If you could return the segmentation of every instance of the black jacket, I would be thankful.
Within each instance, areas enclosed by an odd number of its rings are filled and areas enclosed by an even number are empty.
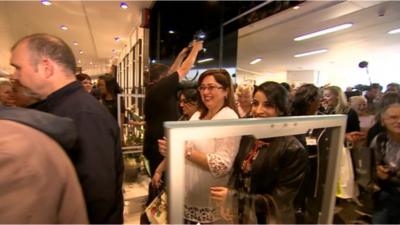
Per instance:
[[[118,125],[116,121],[104,106],[103,106],[92,96],[84,90],[79,82],[75,81],[54,92],[48,96],[46,100],[35,105],[36,109],[54,114],[59,116],[71,118],[77,127],[78,139],[72,151],[67,152],[76,169],[83,191],[88,212],[90,223],[109,223],[118,224],[123,222],[123,197],[122,193],[123,171],[122,151],[120,143],[120,133]]]
[[[267,147],[263,145],[252,165],[251,176],[251,193],[238,193],[239,198],[249,198],[245,202],[252,204],[251,199],[255,200],[260,199],[257,195],[264,195],[271,196],[276,203],[280,214],[280,221],[283,223],[295,223],[293,202],[301,185],[304,178],[307,165],[307,154],[300,142],[292,136],[267,139],[264,140],[271,144]],[[234,171],[230,180],[231,187],[235,190],[241,190],[240,183],[238,179],[242,163],[255,144],[256,139],[252,136],[244,136],[241,141],[239,150],[234,163]],[[257,217],[257,223],[265,222],[266,213],[256,207]],[[263,205],[255,202],[255,205]]]
[[[56,141],[62,147],[67,150],[71,149],[75,143],[77,138],[76,127],[74,123],[71,119],[59,117],[54,115],[34,110],[16,107],[10,107],[0,106],[0,120],[9,120],[23,124],[31,127],[43,132]]]

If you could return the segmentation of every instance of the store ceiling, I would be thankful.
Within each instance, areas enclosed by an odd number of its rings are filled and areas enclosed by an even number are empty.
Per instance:
[[[239,30],[237,68],[241,74],[254,75],[260,76],[270,73],[284,72],[288,70],[317,70],[327,65],[352,65],[356,67],[360,61],[373,59],[375,57],[387,57],[397,54],[400,58],[400,34],[390,35],[386,32],[396,28],[400,28],[400,2],[396,1],[307,1],[300,5],[298,10],[289,9],[243,28]],[[292,40],[297,36],[348,22],[353,23],[351,28],[311,39],[298,42]],[[328,49],[326,53],[295,59],[294,54],[318,49]],[[259,63],[250,66],[249,62],[259,56],[264,59]]]
[[[13,69],[9,65],[10,49],[15,41],[24,36],[34,33],[47,33],[61,37],[71,46],[77,59],[81,62],[80,66],[88,73],[92,75],[106,72],[110,63],[110,59],[119,54],[118,50],[121,50],[128,42],[128,38],[133,29],[141,24],[141,19],[142,9],[151,7],[153,1],[128,1],[128,10],[121,9],[119,1],[52,1],[52,6],[44,6],[38,1],[0,1],[0,72],[12,73]],[[60,29],[60,25],[66,25],[69,29],[66,31]],[[120,42],[115,41],[115,37],[120,37]],[[75,40],[79,45],[72,45]],[[79,54],[82,49],[83,54]]]

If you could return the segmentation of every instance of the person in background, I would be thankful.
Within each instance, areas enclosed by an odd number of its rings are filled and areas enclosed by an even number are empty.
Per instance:
[[[90,76],[86,74],[82,73],[80,73],[76,75],[77,80],[80,81],[86,92],[91,93],[92,91],[93,86],[92,84],[92,80]]]
[[[385,93],[390,92],[400,92],[400,84],[396,83],[389,83],[386,87]]]
[[[0,105],[9,106],[15,106],[15,99],[11,83],[8,79],[0,78]]]
[[[299,190],[305,175],[307,164],[307,154],[302,145],[295,137],[291,136],[261,139],[257,139],[253,136],[243,136],[240,145],[240,149],[236,157],[230,182],[229,188],[222,186],[215,186],[210,188],[210,194],[212,199],[222,203],[222,213],[227,209],[231,209],[232,215],[226,217],[230,223],[270,224],[279,223],[295,223],[295,219],[294,200]],[[288,93],[286,89],[278,83],[274,82],[266,82],[257,87],[253,96],[251,115],[255,118],[266,118],[284,116],[288,116]]]
[[[372,218],[374,224],[400,224],[400,145],[400,103],[394,103],[380,109],[381,120],[380,121],[385,130],[385,131],[377,135],[371,143],[371,148],[374,153],[374,164],[376,181],[379,187],[379,191],[375,195],[373,219]]]
[[[381,96],[382,86],[377,83],[373,83],[368,87],[366,92],[364,96],[367,100],[368,112],[373,115],[376,113],[377,105],[377,104],[379,101]]]
[[[214,223],[219,222],[220,217],[216,214],[216,207],[209,200],[209,188],[213,186],[223,186],[227,184],[233,162],[238,150],[239,140],[237,137],[222,138],[191,140],[186,142],[185,151],[186,162],[185,165],[185,179],[186,183],[185,192],[184,218],[187,223]],[[198,111],[191,117],[190,121],[209,120],[238,119],[231,78],[228,72],[223,69],[209,69],[201,74],[198,81],[199,101],[198,106]],[[159,145],[162,155],[166,155],[167,143],[166,139],[159,139]]]
[[[34,108],[36,103],[40,102],[41,100],[40,96],[38,94],[34,93],[29,89],[26,87],[22,86],[18,80],[16,80],[12,82],[15,99],[15,105],[19,107],[28,108]]]
[[[15,69],[12,78],[39,95],[43,101],[36,105],[35,109],[47,112],[63,117],[72,118],[77,128],[78,138],[72,150],[67,152],[76,169],[84,195],[90,223],[106,223],[123,224],[123,197],[122,193],[123,171],[122,151],[120,141],[120,133],[118,125],[109,112],[94,98],[85,91],[75,77],[74,71],[76,67],[76,61],[72,51],[62,39],[48,34],[32,34],[17,41],[12,48],[10,63]]]
[[[179,107],[180,107],[182,111],[182,116],[177,120],[180,121],[185,121],[189,120],[192,116],[198,109],[198,95],[197,90],[195,85],[188,83],[183,83],[181,88],[179,92],[178,93],[179,103]],[[163,155],[164,157],[163,161],[160,163],[155,172],[152,178],[152,182],[151,182],[154,188],[159,188],[163,182],[162,183],[163,172],[165,171],[166,167],[166,158],[165,160],[166,155]]]
[[[368,112],[367,101],[365,97],[363,96],[354,96],[350,98],[350,105],[352,109],[356,112],[359,118],[361,131],[366,132],[368,131],[370,127],[372,127],[375,122],[374,115],[370,115]]]
[[[323,114],[346,114],[347,118],[345,134],[345,139],[348,143],[347,144],[351,143],[355,143],[365,137],[365,133],[360,132],[360,122],[357,113],[353,109],[348,106],[347,102],[346,97],[340,87],[336,86],[329,86],[324,88],[323,93],[323,101],[326,105],[326,108]]]
[[[203,41],[193,41],[191,50],[189,53],[189,48],[185,48],[179,53],[171,67],[169,67],[163,64],[151,64],[145,73],[146,85],[146,96],[144,106],[145,129],[143,147],[143,154],[149,163],[150,176],[153,177],[157,168],[164,158],[159,151],[158,140],[164,138],[164,130],[163,123],[166,121],[176,121],[179,117],[178,100],[176,95],[178,90],[179,82],[184,79],[189,71],[193,66],[199,52],[203,47]],[[159,193],[150,182],[148,189],[148,198],[146,204],[148,206],[157,195]],[[142,213],[141,218],[141,224],[149,222],[145,213]]]
[[[244,83],[240,84],[237,86],[235,94],[237,99],[237,104],[240,118],[249,117],[249,115],[251,108],[251,102],[254,89],[254,85],[252,83],[246,82],[248,83]]]
[[[368,130],[367,139],[367,146],[371,146],[370,145],[375,136],[384,131],[384,129],[381,124],[381,111],[379,110],[375,116],[375,124]],[[386,108],[388,105],[396,103],[400,103],[400,93],[396,92],[387,92],[382,98],[378,105],[378,109]]]
[[[88,223],[87,214],[82,192],[75,169],[62,148],[69,149],[74,145],[77,136],[75,126],[72,120],[33,110],[11,107],[0,106],[0,191],[0,224],[84,224]]]
[[[106,107],[116,120],[118,121],[118,94],[122,93],[121,92],[121,89],[116,80],[111,74],[107,74],[100,76],[98,79],[98,87],[100,91],[101,96],[100,101],[102,105]],[[125,121],[122,119],[124,118],[125,108],[123,104],[122,105],[123,101],[121,99],[121,111],[120,118],[121,116],[121,121]]]

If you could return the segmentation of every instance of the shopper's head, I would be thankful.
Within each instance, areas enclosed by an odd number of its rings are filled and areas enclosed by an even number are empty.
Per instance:
[[[320,102],[321,96],[319,88],[312,84],[305,84],[296,89],[295,95],[294,93],[291,109],[291,115],[295,116],[304,115],[315,115],[320,105]]]
[[[74,72],[76,65],[75,58],[72,51],[62,39],[48,34],[34,34],[21,38],[12,48],[11,65],[15,67],[15,71],[12,78],[18,81],[24,86],[39,94],[43,97],[45,97],[59,88],[65,85],[66,82],[69,82],[74,79]]]
[[[254,90],[254,86],[252,83],[246,82],[248,83],[242,83],[237,86],[235,94],[236,94],[237,100],[241,107],[250,107],[251,105],[252,97]]]
[[[251,113],[253,117],[257,117],[261,118],[272,117],[284,116],[288,115],[288,92],[283,86],[276,82],[268,81],[256,87],[252,103],[252,108]]]
[[[347,100],[345,95],[341,88],[337,86],[329,86],[323,89],[323,100],[325,105],[329,108],[333,109],[336,114],[343,114],[348,109]]]
[[[229,107],[237,112],[233,91],[232,81],[229,73],[224,69],[209,69],[201,74],[198,81],[198,87],[200,98],[199,105],[199,109],[201,113],[200,119],[206,115],[209,110],[213,111],[217,111],[225,107]]]
[[[157,82],[168,74],[169,68],[168,66],[163,64],[157,63],[152,63],[154,64],[150,64],[148,70],[145,71],[144,75],[146,83],[146,85],[150,85],[155,83]]]
[[[77,80],[81,83],[85,90],[86,91],[89,93],[90,93],[93,87],[92,80],[90,76],[86,74],[82,73],[76,75]]]
[[[98,79],[98,84],[97,84],[101,94],[102,98],[111,97],[114,99],[116,98],[117,94],[121,93],[121,89],[116,80],[111,74],[107,74],[100,76]]]
[[[363,96],[354,96],[350,98],[350,104],[351,108],[357,112],[357,114],[361,115],[362,114],[367,112],[367,99]]]
[[[15,104],[15,99],[14,94],[12,88],[11,82],[7,79],[0,78],[0,105],[9,106],[14,106]]]

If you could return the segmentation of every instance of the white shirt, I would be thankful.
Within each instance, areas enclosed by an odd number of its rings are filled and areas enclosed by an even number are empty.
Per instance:
[[[196,150],[207,154],[207,159],[210,171],[204,169],[192,162],[186,159],[185,170],[185,179],[186,183],[185,188],[186,193],[185,198],[185,219],[196,222],[205,223],[213,223],[219,218],[215,215],[219,214],[209,195],[210,187],[217,186],[227,186],[232,166],[239,148],[240,137],[228,137],[226,138],[200,139],[191,141],[190,142]],[[232,119],[238,119],[237,115],[230,107],[223,107],[211,120]],[[191,118],[190,120],[200,120],[200,112],[196,112]]]

